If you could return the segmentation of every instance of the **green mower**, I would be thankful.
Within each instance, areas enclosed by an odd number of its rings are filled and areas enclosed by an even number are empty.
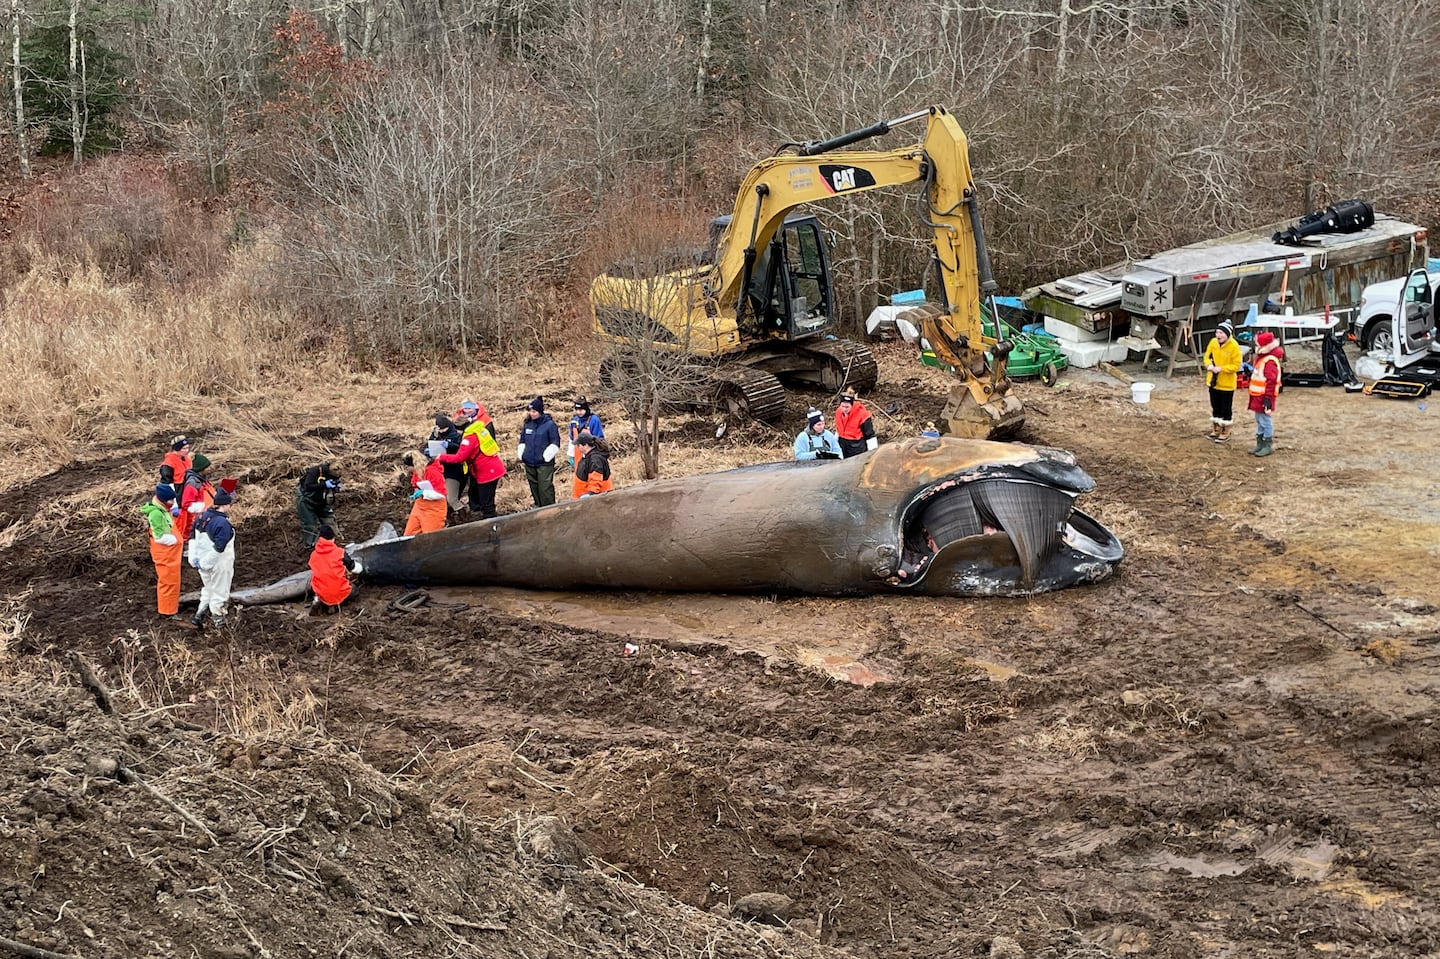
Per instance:
[[[1048,387],[1055,385],[1061,371],[1068,367],[1068,360],[1055,338],[1041,333],[1027,332],[1025,328],[1034,322],[1035,315],[1024,308],[1018,297],[995,297],[984,301],[981,306],[983,330],[986,335],[1011,342],[1014,347],[1008,357],[1007,374],[1013,379],[1029,379],[1038,378]],[[923,364],[942,369],[947,366],[935,356],[934,351],[926,350],[921,353]],[[995,312],[998,312],[1000,334],[996,333]]]

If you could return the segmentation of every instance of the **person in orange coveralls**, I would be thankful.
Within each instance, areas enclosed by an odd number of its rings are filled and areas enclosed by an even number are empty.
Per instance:
[[[310,556],[311,588],[315,598],[312,613],[337,613],[340,606],[354,591],[347,572],[355,565],[350,557],[335,541],[335,530],[327,523],[318,528],[316,545]]]
[[[173,488],[170,484],[162,483],[155,487],[153,499],[139,508],[147,519],[150,551],[157,575],[157,610],[161,616],[175,616],[178,612],[183,544],[178,535],[177,526],[178,520]]]
[[[447,516],[444,469],[429,449],[422,449],[417,456],[409,453],[407,459],[411,465],[412,500],[413,504],[404,532],[405,536],[434,532],[444,528]]]

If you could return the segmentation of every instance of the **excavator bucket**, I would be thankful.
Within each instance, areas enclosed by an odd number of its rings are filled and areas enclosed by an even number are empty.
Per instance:
[[[942,412],[948,434],[959,438],[1002,440],[1013,438],[1024,424],[1025,416],[1023,405],[1017,396],[1007,391],[983,403],[976,401],[970,389],[963,385],[958,385],[952,389]]]

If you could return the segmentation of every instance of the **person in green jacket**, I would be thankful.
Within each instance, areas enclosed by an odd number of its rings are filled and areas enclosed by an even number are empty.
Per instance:
[[[1243,362],[1239,344],[1234,341],[1232,324],[1227,320],[1220,323],[1205,351],[1202,362],[1205,371],[1211,409],[1211,429],[1205,436],[1214,442],[1223,443],[1230,439],[1233,420],[1233,399],[1237,386],[1237,378]]]

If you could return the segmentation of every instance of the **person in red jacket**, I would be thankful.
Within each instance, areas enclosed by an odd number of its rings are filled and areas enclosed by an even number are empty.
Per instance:
[[[411,468],[412,499],[413,503],[404,532],[405,536],[434,532],[444,528],[447,515],[447,509],[443,468],[427,447],[418,454],[409,454],[406,458]]]
[[[327,524],[322,524],[317,531],[317,541],[309,560],[311,572],[311,589],[314,594],[313,613],[338,613],[339,606],[352,594],[353,588],[348,573],[354,564],[352,559],[335,541],[334,528]]]
[[[847,390],[841,397],[834,419],[835,429],[842,453],[845,458],[853,457],[877,448],[878,444],[870,412],[858,399],[853,390]]]
[[[453,453],[442,454],[438,458],[439,464],[464,463],[467,469],[469,488],[468,497],[470,510],[490,519],[497,515],[495,501],[498,484],[507,471],[500,454],[493,427],[489,423],[483,408],[469,400],[461,409],[468,415],[473,411],[474,419],[464,427],[460,447]]]
[[[182,543],[189,540],[195,520],[213,505],[215,488],[210,482],[206,474],[211,463],[204,454],[194,454],[190,471],[185,474],[180,496],[181,513],[177,520],[178,534]]]
[[[1273,413],[1281,382],[1281,364],[1285,355],[1273,332],[1266,331],[1258,334],[1255,340],[1256,354],[1250,379],[1248,408],[1256,415],[1256,447],[1250,454],[1262,457],[1273,453]]]

